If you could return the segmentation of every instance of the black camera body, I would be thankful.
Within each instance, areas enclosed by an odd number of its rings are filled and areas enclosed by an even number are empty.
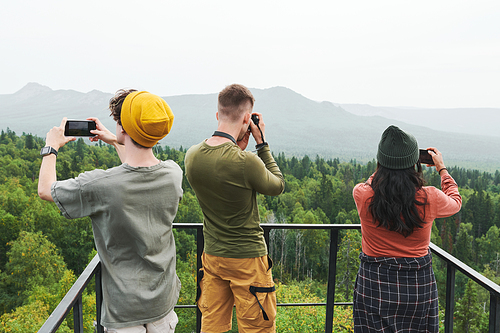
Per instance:
[[[251,115],[251,120],[252,120],[254,124],[258,126],[259,124],[259,119],[258,115],[254,114]],[[251,131],[251,127],[249,124],[248,131]]]

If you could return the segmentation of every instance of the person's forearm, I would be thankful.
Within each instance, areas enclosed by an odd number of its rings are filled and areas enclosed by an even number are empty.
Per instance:
[[[262,148],[262,150],[258,151],[258,155],[264,163],[267,169],[274,175],[280,178],[283,178],[282,174],[270,151],[269,146]]]
[[[56,156],[53,154],[49,154],[51,155],[44,156],[42,160],[39,176],[38,189],[38,193],[41,199],[49,201],[54,201],[51,194],[51,187],[53,183],[57,180],[56,171]]]
[[[442,192],[447,196],[442,196],[441,201],[442,202],[439,208],[437,217],[447,217],[452,215],[456,213],[461,209],[462,203],[462,198],[458,190],[458,185],[451,176],[447,173],[441,172],[441,186]]]
[[[262,178],[269,188],[267,190],[273,189],[269,195],[276,195],[282,193],[284,189],[285,185],[284,178],[279,168],[270,151],[269,146],[265,146],[258,153],[259,158],[264,162],[266,168],[270,173],[269,177]],[[266,193],[260,192],[266,194]]]

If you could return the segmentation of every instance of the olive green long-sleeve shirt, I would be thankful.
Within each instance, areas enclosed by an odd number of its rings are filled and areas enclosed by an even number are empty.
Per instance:
[[[222,257],[235,258],[245,258],[260,257],[267,254],[267,249],[260,224],[260,219],[256,197],[256,192],[268,195],[278,195],[284,191],[284,179],[267,145],[259,150],[257,155],[247,151],[242,151],[236,144],[229,142],[216,146],[211,146],[203,142],[190,148],[185,157],[186,176],[195,192],[204,216],[204,236],[205,242],[204,251],[209,254]]]

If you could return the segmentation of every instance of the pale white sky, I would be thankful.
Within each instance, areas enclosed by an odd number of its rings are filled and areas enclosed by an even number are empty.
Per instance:
[[[0,94],[12,94],[29,82],[36,82],[54,89],[70,89],[85,92],[95,89],[111,93],[122,87],[143,89],[162,96],[219,92],[225,85],[237,82],[253,88],[285,86],[313,100],[341,103],[363,103],[379,106],[454,107],[500,107],[500,0],[419,0],[306,1],[260,0],[250,1],[220,0],[203,1],[185,0],[88,0],[84,1],[32,0],[2,1],[0,16]]]

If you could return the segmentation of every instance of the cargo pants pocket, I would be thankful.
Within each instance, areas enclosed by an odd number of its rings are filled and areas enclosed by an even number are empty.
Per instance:
[[[249,286],[249,293],[252,295],[242,315],[242,320],[255,327],[272,327],[274,324],[276,316],[276,297],[275,286],[269,287],[257,284]]]
[[[269,321],[269,317],[266,312],[258,297],[257,293],[272,293],[276,291],[275,286],[271,287],[260,287],[250,286],[249,290],[251,294],[255,297],[260,308],[262,310],[263,318],[265,321]],[[270,302],[265,302],[265,299],[266,301],[269,295],[265,295],[264,297],[264,301],[266,304]]]

